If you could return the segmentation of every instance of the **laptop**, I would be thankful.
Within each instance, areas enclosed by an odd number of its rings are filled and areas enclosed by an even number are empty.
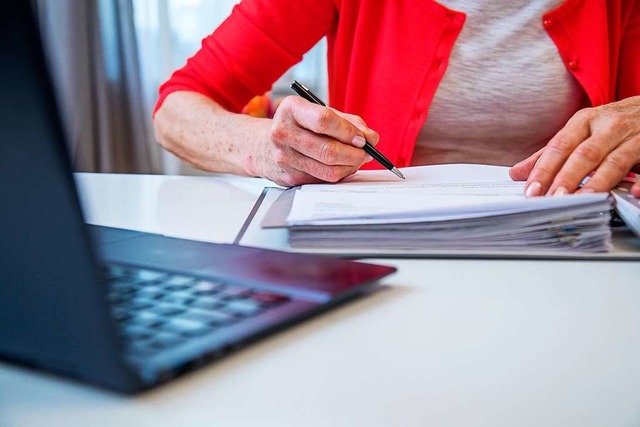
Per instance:
[[[190,241],[127,230],[91,226],[84,223],[52,87],[49,80],[36,23],[28,1],[4,2],[0,8],[0,121],[0,359],[71,378],[122,393],[135,393],[162,384],[207,362],[216,360],[243,346],[366,292],[395,268],[332,258],[287,253],[241,246]]]

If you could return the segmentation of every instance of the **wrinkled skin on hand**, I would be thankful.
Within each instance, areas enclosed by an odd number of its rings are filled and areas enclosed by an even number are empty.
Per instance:
[[[578,111],[558,133],[540,150],[511,168],[510,173],[513,180],[526,180],[525,192],[526,196],[560,195],[575,192],[600,192],[612,190],[631,170],[636,170],[640,162],[640,95],[594,108],[588,108]],[[632,186],[632,194],[636,197],[640,197],[640,182]],[[593,175],[585,186],[579,189],[580,183],[593,171]]]
[[[256,175],[263,176],[283,186],[292,186],[310,183],[325,182],[337,182],[358,170],[362,164],[371,159],[362,148],[366,141],[375,146],[379,138],[376,132],[368,128],[366,124],[360,117],[339,112],[333,109],[310,103],[299,96],[291,96],[284,99],[277,109],[268,132],[253,159],[253,170]]]

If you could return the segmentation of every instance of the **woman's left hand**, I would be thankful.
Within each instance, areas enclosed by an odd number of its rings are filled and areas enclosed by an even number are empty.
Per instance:
[[[594,108],[588,108],[578,111],[568,122],[549,142],[546,146],[510,169],[511,178],[518,181],[526,180],[525,196],[560,195],[575,192],[585,177],[594,172],[587,184],[577,192],[598,192],[609,191],[623,179],[631,169],[640,164],[640,95]],[[632,194],[640,199],[640,181],[632,187]]]

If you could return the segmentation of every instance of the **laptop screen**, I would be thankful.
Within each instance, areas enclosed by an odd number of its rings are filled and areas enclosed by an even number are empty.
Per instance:
[[[96,373],[116,378],[123,372],[115,357],[117,353],[106,300],[97,282],[96,265],[76,194],[62,130],[33,12],[28,1],[11,1],[0,3],[0,141],[0,270],[2,274],[0,286],[0,356],[79,377],[90,377]]]

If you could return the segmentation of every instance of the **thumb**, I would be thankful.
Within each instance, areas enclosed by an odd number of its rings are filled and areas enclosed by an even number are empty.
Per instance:
[[[523,160],[517,163],[509,169],[509,173],[510,177],[515,181],[526,181],[545,149],[545,146],[530,156]]]

